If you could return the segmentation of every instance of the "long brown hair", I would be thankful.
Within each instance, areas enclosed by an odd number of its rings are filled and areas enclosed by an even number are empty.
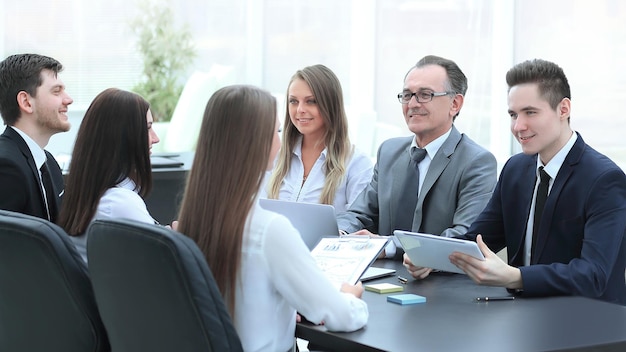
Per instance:
[[[127,177],[134,182],[140,195],[144,197],[150,192],[152,185],[147,119],[149,104],[144,98],[137,94],[119,89],[109,88],[100,93],[90,105],[81,123],[74,146],[61,209],[57,223],[70,235],[75,236],[83,234],[96,213],[100,199],[108,189],[116,185]]]
[[[192,167],[189,176],[180,211],[178,230],[194,240],[204,254],[232,316],[234,317],[236,279],[241,265],[241,254],[245,222],[257,195],[267,166],[276,124],[276,100],[270,93],[252,86],[236,85],[223,88],[215,92],[209,100],[204,114]]]
[[[349,160],[354,152],[348,134],[348,123],[344,105],[342,89],[340,82],[334,73],[323,64],[309,66],[297,71],[291,78],[288,88],[297,79],[305,81],[313,93],[326,127],[324,141],[327,151],[327,157],[324,164],[325,181],[320,197],[320,203],[333,205],[336,191],[344,178]],[[284,178],[289,171],[293,151],[296,143],[301,134],[292,122],[289,113],[289,98],[287,89],[286,108],[283,131],[283,146],[280,151],[278,159],[268,185],[268,197],[277,199]]]

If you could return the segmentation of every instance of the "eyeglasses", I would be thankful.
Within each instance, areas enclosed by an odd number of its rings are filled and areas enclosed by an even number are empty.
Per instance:
[[[449,95],[454,93],[452,92],[439,92],[421,91],[413,93],[414,92],[406,91],[398,94],[397,96],[400,103],[404,104],[408,104],[414,95],[418,103],[426,103],[432,101],[433,97],[444,96]]]

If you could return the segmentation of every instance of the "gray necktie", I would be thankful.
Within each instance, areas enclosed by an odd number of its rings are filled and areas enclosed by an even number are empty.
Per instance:
[[[411,158],[407,168],[407,175],[403,189],[404,190],[401,194],[398,200],[395,218],[395,225],[394,229],[412,231],[413,219],[417,202],[419,190],[419,164],[425,157],[427,153],[425,149],[413,147],[411,150]]]

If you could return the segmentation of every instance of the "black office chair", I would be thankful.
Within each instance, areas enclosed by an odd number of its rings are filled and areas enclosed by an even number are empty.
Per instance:
[[[112,348],[114,352],[137,351],[242,351],[242,346],[213,277],[204,257],[192,239],[161,226],[121,220],[97,220],[88,227],[87,253],[89,261],[89,268],[98,306],[102,314],[102,319],[107,329]]]
[[[8,211],[0,210],[0,351],[55,351],[64,352],[110,351],[105,329],[100,319],[86,267],[66,233],[56,225],[40,218]]]

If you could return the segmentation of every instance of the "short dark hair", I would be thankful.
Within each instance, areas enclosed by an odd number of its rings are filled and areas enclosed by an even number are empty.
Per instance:
[[[37,89],[43,82],[41,73],[44,69],[53,71],[55,75],[62,71],[63,67],[61,63],[54,59],[46,56],[35,54],[16,54],[8,57],[0,63],[0,113],[6,125],[14,126],[20,115],[20,110],[16,99],[17,95],[20,91],[25,91],[32,96],[36,96]]]
[[[508,90],[517,85],[528,83],[534,83],[538,84],[540,96],[548,102],[552,109],[556,109],[559,103],[565,98],[571,99],[570,86],[562,68],[555,63],[540,59],[534,59],[525,61],[514,66],[506,73],[506,81],[508,86]]]
[[[147,119],[149,104],[144,98],[137,94],[119,89],[109,88],[99,94],[90,105],[81,123],[73,150],[62,208],[58,223],[71,235],[79,235],[84,232],[95,214],[100,199],[106,191],[128,177],[134,182],[141,197],[145,197],[151,190],[152,180]]]

